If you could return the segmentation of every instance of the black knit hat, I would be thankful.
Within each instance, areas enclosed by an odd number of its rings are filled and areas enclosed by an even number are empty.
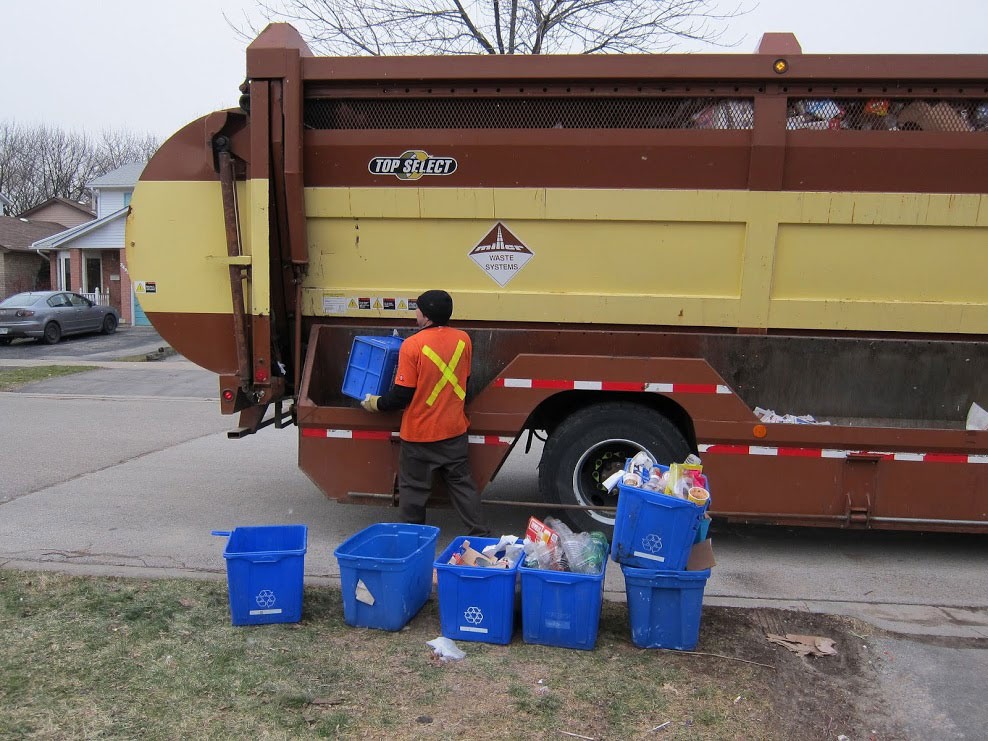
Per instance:
[[[420,295],[417,299],[417,305],[423,315],[437,325],[447,325],[452,313],[453,305],[451,296],[445,290],[428,290]]]

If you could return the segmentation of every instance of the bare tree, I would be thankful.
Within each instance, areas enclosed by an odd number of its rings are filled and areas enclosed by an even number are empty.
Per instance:
[[[287,21],[296,25],[314,52],[335,55],[454,54],[632,53],[669,51],[684,40],[700,40],[723,46],[735,45],[725,41],[726,22],[746,12],[740,3],[719,11],[720,0],[259,0],[260,13],[269,21]],[[236,29],[245,37],[256,35],[256,28],[250,24]]]
[[[86,183],[128,162],[147,161],[160,144],[152,135],[137,135],[130,132],[107,130],[95,137],[85,132],[68,131],[59,127],[44,125],[27,125],[4,120],[0,124],[0,189],[14,204],[12,211],[16,214],[40,204],[52,197],[58,196],[85,203],[88,199]]]

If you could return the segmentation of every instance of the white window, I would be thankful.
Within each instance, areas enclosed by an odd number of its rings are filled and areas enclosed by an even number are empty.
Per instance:
[[[68,251],[60,251],[57,256],[57,290],[70,291],[74,289],[71,284],[70,255]]]

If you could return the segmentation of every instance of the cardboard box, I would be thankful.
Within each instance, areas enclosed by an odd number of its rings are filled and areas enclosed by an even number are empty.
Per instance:
[[[712,541],[710,537],[698,543],[694,544],[690,551],[685,568],[686,571],[698,571],[713,568],[716,564],[712,546]]]

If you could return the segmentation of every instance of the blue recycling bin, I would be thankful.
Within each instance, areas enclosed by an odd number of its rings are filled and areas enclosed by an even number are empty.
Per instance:
[[[502,644],[511,642],[514,625],[515,588],[520,561],[511,569],[474,567],[448,564],[449,560],[466,539],[477,552],[489,545],[497,544],[500,539],[459,536],[439,556],[434,565],[437,571],[441,634],[449,639]]]
[[[230,531],[212,531],[213,535],[229,537],[223,553],[227,566],[229,600],[232,624],[237,626],[261,624],[298,622],[301,617],[304,568],[304,557],[307,547],[307,527],[303,525],[277,525],[273,526],[242,526]]]
[[[575,649],[590,650],[595,647],[600,617],[606,560],[606,553],[600,573],[595,575],[530,568],[522,564],[520,568],[521,584],[523,639],[526,643],[540,644]]]
[[[632,642],[638,647],[684,650],[693,650],[698,642],[703,593],[711,569],[699,571],[677,571],[635,568],[622,565],[625,583]]]
[[[630,486],[620,483],[611,556],[618,563],[637,568],[679,570],[684,569],[705,509],[687,500],[664,494]],[[669,470],[664,466],[657,466],[663,470]]]
[[[401,630],[428,600],[432,587],[432,572],[439,529],[431,526],[394,523],[378,523],[362,530],[344,541],[334,552],[340,567],[344,620],[348,625],[391,631]]]
[[[382,395],[391,387],[395,375],[402,338],[391,336],[356,336],[353,341],[350,356],[344,378],[342,391],[344,395],[362,401],[367,394]]]

